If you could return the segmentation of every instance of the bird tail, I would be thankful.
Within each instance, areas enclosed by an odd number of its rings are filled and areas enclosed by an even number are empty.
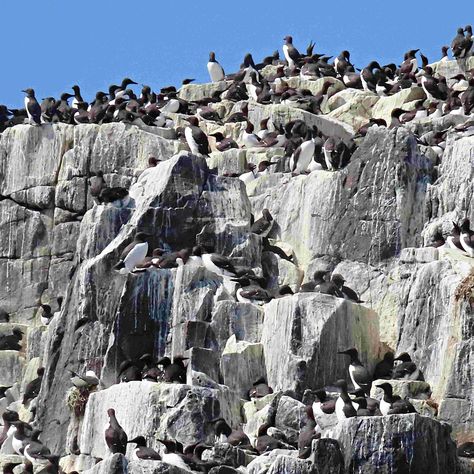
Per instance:
[[[123,260],[121,260],[112,268],[116,271],[119,271],[125,267],[125,264]]]

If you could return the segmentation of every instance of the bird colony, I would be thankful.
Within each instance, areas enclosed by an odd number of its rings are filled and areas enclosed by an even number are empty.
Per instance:
[[[0,292],[0,465],[4,473],[97,473],[321,474],[374,473],[451,474],[474,472],[474,334],[472,322],[474,244],[471,163],[474,150],[474,71],[472,27],[464,27],[433,63],[416,48],[395,63],[383,65],[374,60],[360,69],[352,64],[349,50],[333,56],[317,52],[313,41],[302,54],[287,35],[281,50],[256,63],[249,53],[236,73],[226,74],[212,51],[207,66],[211,83],[193,85],[193,79],[157,90],[129,79],[84,99],[77,84],[59,97],[38,98],[33,88],[25,89],[24,107],[15,110],[0,104],[0,274],[3,282]]]

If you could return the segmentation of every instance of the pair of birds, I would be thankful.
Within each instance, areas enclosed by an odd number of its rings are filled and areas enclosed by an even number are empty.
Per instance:
[[[328,271],[318,270],[313,275],[312,280],[301,285],[300,292],[316,292],[350,300],[357,303],[363,303],[364,301],[360,300],[358,294],[352,289],[344,284],[345,280],[341,274],[333,274],[328,282],[326,278],[329,273]]]
[[[457,33],[451,43],[451,48],[453,55],[456,59],[463,59],[468,57],[473,54],[473,47],[472,28],[470,24],[465,27],[461,27],[457,29]]]

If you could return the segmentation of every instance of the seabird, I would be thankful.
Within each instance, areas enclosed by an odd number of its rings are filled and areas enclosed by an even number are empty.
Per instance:
[[[16,421],[12,423],[13,427],[12,447],[15,452],[19,455],[23,455],[25,447],[30,441],[30,437],[26,435],[25,429],[27,424],[21,421]]]
[[[310,292],[317,291],[317,287],[325,283],[325,276],[326,276],[328,272],[319,270],[314,273],[313,278],[312,280],[307,282],[307,283],[302,284],[299,291],[302,292]]]
[[[417,71],[418,67],[418,63],[416,57],[416,53],[420,50],[418,49],[414,49],[416,50],[411,50],[404,54],[404,60],[400,67],[400,74],[413,74]]]
[[[263,237],[267,237],[271,231],[273,227],[275,222],[269,210],[265,208],[262,211],[262,217],[256,220],[251,227],[251,232],[255,234],[259,235]]]
[[[73,109],[77,109],[79,103],[83,103],[84,101],[81,94],[80,87],[77,85],[75,85],[71,87],[73,89],[74,93],[73,98],[74,96],[73,102],[72,100],[71,106]]]
[[[354,403],[358,403],[357,416],[373,416],[373,413],[368,409],[367,404],[367,399],[364,397],[357,397],[353,399]]]
[[[449,235],[446,240],[448,245],[450,249],[458,250],[464,252],[464,249],[461,243],[460,238],[461,234],[461,230],[458,224],[454,222],[453,221],[453,226],[450,237]]]
[[[163,381],[169,383],[173,383],[175,382],[184,384],[186,381],[186,368],[183,361],[188,359],[186,357],[180,356],[175,356],[172,363],[168,357],[164,357],[160,359],[157,363],[157,365],[161,365],[163,368]]]
[[[390,351],[385,353],[383,360],[377,363],[374,370],[373,380],[382,379],[392,379],[392,373],[394,365],[394,353]]]
[[[89,117],[88,107],[88,103],[84,102],[79,102],[75,105],[77,109],[73,116],[74,122],[78,125],[83,124],[87,124],[90,122]]]
[[[247,120],[247,124],[246,128],[243,133],[241,138],[242,144],[246,148],[250,148],[255,147],[259,145],[260,139],[257,135],[253,133],[254,129],[254,127],[252,123],[248,121]]]
[[[72,376],[70,380],[73,385],[78,388],[91,388],[95,387],[99,384],[100,380],[99,379],[93,370],[89,370],[82,376],[73,371],[70,372]]]
[[[257,167],[255,164],[250,163],[246,166],[249,171],[240,175],[239,178],[242,181],[246,184],[257,179],[258,175],[259,174],[255,171]]]
[[[236,275],[235,269],[231,259],[227,257],[217,253],[212,253],[202,252],[201,256],[203,264],[209,271],[221,276],[232,277]]]
[[[24,452],[25,457],[32,463],[40,462],[46,460],[48,456],[52,455],[50,451],[43,443],[39,441],[40,430],[34,430],[32,434],[29,442],[25,445]]]
[[[374,92],[376,91],[377,78],[373,70],[376,68],[378,69],[382,69],[377,61],[372,61],[360,72],[360,77],[362,84],[364,90]]]
[[[446,101],[447,97],[447,91],[439,87],[439,81],[434,78],[433,74],[433,70],[429,65],[423,68],[424,73],[421,77],[421,84],[424,91],[429,101],[436,100]]]
[[[46,326],[49,325],[49,324],[54,316],[54,313],[53,313],[50,305],[46,304],[42,304],[41,303],[39,312],[40,316],[41,323]]]
[[[335,411],[338,421],[342,421],[348,418],[357,416],[358,405],[353,403],[347,391],[347,384],[345,380],[339,379],[334,385],[340,389],[340,395],[337,399],[335,405]]]
[[[408,399],[401,399],[399,396],[393,395],[393,389],[392,385],[387,382],[377,386],[384,391],[384,395],[380,403],[380,410],[382,415],[403,414],[413,413],[417,413],[417,412],[413,405],[409,401]]]
[[[470,228],[470,220],[466,218],[462,222],[460,227],[461,233],[460,238],[460,242],[462,246],[465,251],[470,257],[474,257],[474,232]]]
[[[27,384],[23,397],[22,404],[24,405],[30,401],[38,396],[40,389],[45,370],[43,366],[37,369],[37,378],[36,378]]]
[[[209,134],[209,136],[213,136],[216,140],[216,149],[221,152],[234,148],[239,148],[238,144],[231,138],[224,137],[224,135],[220,132],[215,132],[211,134]]]
[[[22,339],[24,334],[19,327],[13,327],[12,334],[2,335],[0,337],[0,350],[9,350],[20,351],[22,347],[20,343]]]
[[[458,446],[457,451],[457,455],[461,457],[472,458],[474,458],[474,442],[470,441],[462,443]]]
[[[266,452],[271,451],[275,449],[288,449],[289,445],[278,439],[269,435],[267,432],[270,427],[270,423],[265,423],[260,426],[257,433],[257,437],[255,441],[255,448],[260,455]]]
[[[0,322],[3,323],[8,323],[10,319],[9,313],[3,308],[0,307]]]
[[[192,116],[185,119],[189,124],[185,129],[185,137],[192,154],[199,156],[204,155],[206,156],[211,152],[207,136],[199,127],[199,122],[198,117]]]
[[[344,298],[357,303],[362,303],[365,301],[360,300],[359,296],[354,290],[349,287],[344,285],[345,281],[341,274],[332,274],[331,280],[338,288],[341,292]]]
[[[232,279],[232,281],[238,282],[239,286],[236,292],[236,297],[237,301],[244,303],[249,303],[259,305],[265,304],[266,303],[273,299],[273,295],[268,291],[264,289],[254,282],[254,280],[250,281],[249,277],[241,277],[243,278]]]
[[[443,235],[440,231],[438,231],[434,233],[434,234],[431,238],[431,239],[430,243],[426,246],[430,247],[439,248],[443,248],[447,247],[447,244],[445,239]]]
[[[114,267],[115,270],[122,274],[132,273],[136,266],[143,262],[148,251],[148,245],[147,241],[148,235],[143,232],[137,232],[133,241],[133,242],[126,246],[122,252],[118,263]]]
[[[356,389],[362,389],[368,394],[370,393],[370,389],[372,382],[372,378],[368,370],[362,364],[359,359],[358,351],[354,347],[337,353],[342,354],[350,356],[351,361],[349,367],[349,372],[351,380],[353,384]]]
[[[340,169],[347,165],[350,161],[351,153],[348,147],[344,143],[341,139],[334,137],[328,137],[325,142],[323,148],[325,163],[328,170],[332,171]]]
[[[404,352],[398,356],[393,360],[402,362],[394,368],[392,378],[396,379],[415,380],[424,381],[424,377],[421,371],[412,360],[408,353]]]
[[[212,82],[219,82],[225,80],[225,74],[223,69],[221,65],[216,61],[215,56],[215,52],[210,52],[209,57],[209,61],[207,64],[207,68]]]
[[[290,69],[294,69],[295,63],[299,60],[301,56],[297,49],[293,45],[293,41],[292,36],[286,36],[284,39],[285,42],[282,49],[286,60]]]
[[[295,174],[301,174],[306,172],[313,159],[315,151],[315,142],[312,131],[308,129],[305,139],[298,147],[295,151],[290,159],[290,171]]]
[[[327,395],[326,391],[323,389],[318,389],[313,392],[317,399],[313,402],[312,407],[313,414],[321,416],[325,416],[334,413],[335,409],[336,401],[335,399],[330,399]]]
[[[311,452],[311,448],[313,440],[317,439],[322,435],[316,432],[317,424],[314,415],[313,410],[311,405],[305,407],[306,415],[306,419],[304,424],[301,428],[298,437],[298,444],[299,458],[304,459],[308,458]]]
[[[111,408],[107,410],[109,421],[104,433],[105,437],[105,441],[111,453],[120,453],[124,455],[126,454],[126,446],[128,440],[127,435],[123,429],[118,422],[116,418],[115,410]]]
[[[118,373],[118,377],[119,382],[126,383],[133,381],[140,381],[142,378],[141,374],[141,370],[136,362],[129,359],[127,359],[120,364]]]
[[[468,87],[460,96],[461,103],[463,107],[465,115],[470,115],[474,110],[474,77],[471,77],[468,82]]]
[[[35,96],[35,92],[31,87],[22,91],[26,94],[24,101],[25,109],[27,113],[28,118],[31,125],[41,125],[41,107],[37,100]]]
[[[464,45],[465,39],[464,32],[464,28],[461,27],[457,29],[457,33],[451,43],[451,49],[455,58],[461,58],[464,53]]]
[[[165,450],[162,456],[162,462],[175,466],[184,470],[189,471],[189,467],[186,462],[184,456],[181,454],[176,452],[178,447],[176,441],[170,440],[166,440],[158,439],[156,440],[165,446]]]
[[[163,377],[163,371],[157,367],[157,363],[151,354],[145,354],[139,358],[139,362],[144,365],[141,374],[142,380],[146,380],[156,382]]]
[[[151,448],[147,447],[145,438],[142,436],[138,436],[131,440],[127,441],[127,444],[134,443],[136,444],[136,448],[133,451],[133,456],[132,454],[134,460],[156,460],[160,462],[161,458],[160,454]]]
[[[17,412],[12,410],[6,409],[2,415],[3,425],[3,429],[0,435],[0,448],[4,444],[7,439],[11,434],[10,430],[14,422],[19,421],[19,416]]]
[[[269,386],[264,377],[261,377],[253,384],[251,389],[249,390],[248,395],[250,399],[255,398],[262,398],[268,395],[273,393],[273,389]]]

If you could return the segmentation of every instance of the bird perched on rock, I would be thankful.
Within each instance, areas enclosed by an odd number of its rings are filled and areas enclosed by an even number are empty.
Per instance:
[[[121,363],[119,368],[118,377],[119,382],[127,383],[133,381],[138,381],[142,379],[141,370],[138,364],[130,359],[127,359]]]
[[[161,365],[163,368],[163,381],[170,383],[176,382],[179,383],[186,383],[186,368],[183,362],[189,358],[181,356],[175,356],[172,363],[169,357],[165,357],[161,358],[157,363],[157,365]]]
[[[272,436],[267,433],[270,427],[270,423],[265,423],[260,426],[257,433],[257,437],[255,441],[255,448],[260,455],[266,452],[271,451],[275,449],[293,449],[293,447],[282,441]]]
[[[82,376],[73,371],[70,372],[72,376],[70,380],[73,385],[78,388],[85,388],[90,389],[95,387],[99,384],[100,380],[99,379],[93,370],[89,370]]]
[[[193,154],[198,156],[203,155],[207,155],[211,152],[207,135],[203,132],[199,126],[199,121],[197,117],[192,116],[185,119],[189,124],[184,130],[186,141],[190,149]]]
[[[314,138],[312,130],[308,129],[304,141],[297,147],[290,160],[290,171],[295,174],[299,174],[307,172],[308,168],[312,161],[315,151],[315,136]]]
[[[224,137],[224,135],[220,132],[215,132],[211,134],[209,134],[209,136],[213,136],[216,140],[216,148],[217,150],[222,152],[233,148],[239,148],[238,145],[233,139]]]
[[[262,398],[268,395],[273,393],[273,389],[269,386],[264,377],[260,377],[256,382],[255,381],[252,387],[249,391],[248,394],[250,399],[255,398]]]
[[[11,350],[20,351],[22,347],[20,343],[23,337],[24,333],[18,326],[12,329],[12,334],[0,335],[0,350]]]
[[[311,406],[306,406],[305,410],[306,412],[306,419],[304,424],[301,428],[298,437],[298,449],[299,453],[298,457],[302,459],[308,458],[311,452],[311,448],[313,440],[317,439],[322,435],[316,431],[317,425],[314,415],[313,410]]]
[[[25,109],[27,113],[27,116],[31,125],[41,125],[41,107],[37,100],[35,96],[35,92],[31,87],[22,91],[26,94],[24,101]]]
[[[412,360],[409,354],[405,352],[403,352],[393,360],[402,362],[394,368],[392,378],[396,379],[415,380],[424,381],[424,377],[421,371]]]
[[[148,244],[147,240],[148,236],[145,232],[137,232],[132,242],[124,248],[120,256],[119,262],[114,267],[115,270],[122,274],[132,273],[136,266],[142,263],[145,258],[148,251]]]
[[[460,251],[464,253],[464,249],[462,245],[460,240],[461,236],[461,231],[460,227],[457,223],[453,222],[453,227],[451,233],[451,235],[447,237],[446,241],[448,245],[449,248],[455,250]]]
[[[39,441],[40,430],[34,430],[29,441],[25,444],[24,453],[25,457],[32,463],[41,462],[47,460],[51,453],[49,449],[43,443]]]
[[[335,409],[336,400],[329,398],[325,390],[323,389],[319,389],[314,391],[314,395],[316,398],[312,405],[313,415],[324,416],[334,413]]]
[[[326,276],[328,272],[319,270],[314,273],[313,278],[312,280],[305,283],[300,287],[300,292],[310,292],[317,291],[316,288],[325,283],[325,276]]]
[[[155,360],[151,354],[145,354],[140,357],[139,361],[143,366],[141,375],[143,380],[151,381],[156,383],[163,375],[163,371],[158,368]]]
[[[269,210],[265,208],[262,211],[262,217],[256,220],[251,227],[251,232],[255,234],[259,235],[266,238],[271,231],[273,227],[275,222]]]
[[[19,416],[17,412],[12,410],[6,409],[2,415],[3,424],[3,428],[0,434],[0,448],[4,444],[7,439],[11,434],[10,429],[13,425],[14,422],[19,421]]]
[[[335,412],[338,420],[341,421],[345,419],[357,416],[358,405],[353,403],[348,393],[347,388],[347,383],[344,379],[339,379],[334,385],[340,389],[340,395],[336,401],[335,406]]]
[[[474,257],[474,232],[470,228],[470,220],[466,218],[461,222],[460,231],[461,229],[460,242],[464,250],[470,257]]]
[[[107,427],[104,434],[106,443],[111,453],[120,453],[125,455],[126,451],[127,443],[128,439],[127,435],[117,420],[115,410],[111,408],[107,410],[108,419],[109,419]]]
[[[373,376],[373,380],[382,379],[392,379],[392,373],[394,365],[394,353],[389,351],[384,354],[383,360],[378,363],[375,367]]]
[[[393,395],[393,388],[391,384],[387,383],[384,383],[377,386],[378,388],[382,388],[384,392],[384,396],[380,403],[380,410],[383,415],[399,414],[416,413],[417,412],[413,405],[406,399],[401,399],[399,396]]]
[[[258,146],[261,140],[254,132],[253,134],[254,128],[254,127],[252,123],[248,121],[247,120],[247,125],[242,135],[241,142],[242,140],[242,145],[246,148],[250,148]]]
[[[219,82],[225,80],[225,75],[224,71],[222,67],[217,61],[215,57],[215,52],[210,52],[209,57],[209,61],[207,65],[208,72],[212,82]]]
[[[351,361],[349,367],[349,372],[351,380],[353,384],[356,389],[362,389],[368,394],[370,393],[370,389],[372,382],[372,378],[367,368],[363,366],[359,359],[358,351],[354,347],[346,350],[337,352],[339,354],[348,355]]]
[[[167,464],[173,465],[186,471],[190,471],[189,467],[187,463],[187,459],[184,457],[182,453],[178,452],[178,446],[177,442],[173,440],[168,440],[158,439],[156,440],[165,446],[165,450],[162,456],[162,461]]]
[[[338,288],[341,292],[344,298],[352,301],[358,303],[362,303],[365,302],[361,300],[356,292],[347,286],[344,285],[345,279],[339,274],[332,274],[331,280]]]
[[[151,448],[147,447],[145,438],[142,436],[138,436],[126,442],[128,444],[132,443],[136,444],[136,448],[133,451],[132,459],[137,460],[153,460],[160,461],[161,459],[160,454]]]
[[[230,258],[217,253],[210,253],[202,251],[201,256],[203,265],[205,266],[207,270],[221,276],[232,277],[236,276],[236,272],[233,264]]]
[[[22,404],[24,405],[30,401],[38,396],[41,386],[42,381],[44,374],[45,370],[44,366],[37,369],[37,378],[36,378],[27,384],[23,397]]]
[[[40,316],[40,319],[42,324],[48,326],[54,316],[54,313],[53,313],[50,305],[46,304],[42,304],[41,303],[39,312]]]
[[[282,49],[283,49],[284,55],[290,69],[294,69],[295,66],[301,56],[297,49],[293,45],[293,40],[292,36],[286,36],[284,39],[285,42]]]

